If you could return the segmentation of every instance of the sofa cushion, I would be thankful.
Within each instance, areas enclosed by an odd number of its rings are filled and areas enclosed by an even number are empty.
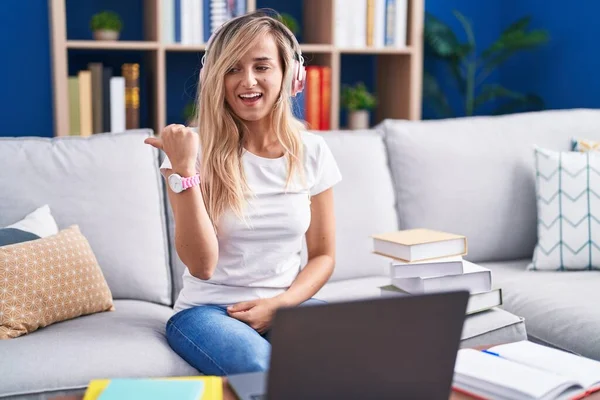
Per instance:
[[[336,230],[336,265],[330,281],[377,275],[385,275],[389,270],[389,259],[372,253],[372,240],[369,235],[397,230],[397,217],[395,209],[395,197],[384,144],[380,133],[371,129],[361,131],[329,131],[325,133],[313,132],[322,136],[332,152],[343,177],[342,181],[335,186],[334,191]],[[303,264],[306,260],[306,243],[303,247]]]
[[[527,271],[526,267],[531,259],[516,260],[518,261],[487,263],[481,264],[492,269],[495,285],[503,290],[504,309],[525,318],[528,333],[533,340],[543,342],[553,346],[595,359],[600,361],[600,312],[598,308],[600,301],[600,292],[598,288],[600,281],[600,271],[579,271],[565,272],[543,271]]]
[[[384,131],[397,197],[399,225],[401,229],[416,228],[428,228],[467,235],[469,243],[469,253],[466,258],[473,262],[531,258],[536,241],[536,208],[533,145],[559,150],[570,150],[573,135],[600,140],[600,110],[554,110],[501,116],[484,116],[443,120],[413,121],[387,120],[380,126]]]
[[[526,339],[527,335],[523,318],[512,314],[500,308],[495,308],[487,311],[467,316],[464,323],[461,339],[461,347],[467,347],[505,343]],[[360,278],[336,281],[327,283],[314,297],[329,302],[351,301],[363,299],[377,298],[381,297],[379,287],[390,284],[390,276],[372,276]]]
[[[535,148],[537,210],[538,220],[538,240],[532,262],[528,267],[533,270],[575,270],[600,269],[600,152],[593,151],[583,152],[564,151],[559,152],[541,148]]]
[[[12,340],[0,341],[0,369],[2,373],[2,385],[0,385],[0,398],[7,396],[80,389],[85,388],[91,379],[129,377],[153,377],[198,375],[199,373],[176,354],[168,345],[165,335],[165,324],[172,314],[172,309],[161,305],[132,300],[116,300],[114,312],[90,315],[52,325],[46,328]]]
[[[87,240],[81,233],[78,227],[74,225],[51,236],[21,243],[0,247],[0,339],[14,338],[27,334],[54,323],[98,312],[114,310],[112,296],[101,270]]]
[[[21,232],[20,237],[36,238],[35,239],[49,236],[57,234],[59,230],[55,220],[51,213],[50,209],[48,205],[43,205],[28,214],[18,221],[11,224],[3,228],[0,232],[0,236],[4,237],[5,239],[0,238],[0,246],[9,244],[8,236],[3,236],[2,231],[9,230]],[[12,241],[12,243],[17,243],[20,241]]]
[[[9,172],[0,175],[0,226],[4,226],[21,218],[41,204],[48,204],[60,229],[76,224],[90,243],[115,298],[139,299],[171,305],[170,278],[162,184],[158,168],[158,151],[142,142],[153,133],[148,129],[115,134],[97,134],[90,137],[23,138],[0,138],[0,170]]]

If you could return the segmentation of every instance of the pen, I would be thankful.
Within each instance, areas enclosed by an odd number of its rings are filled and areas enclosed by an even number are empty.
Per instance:
[[[497,353],[487,350],[482,350],[482,352],[495,356],[499,357],[501,356]]]

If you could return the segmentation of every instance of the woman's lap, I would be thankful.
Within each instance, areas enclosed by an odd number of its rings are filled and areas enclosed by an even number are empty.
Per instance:
[[[246,372],[264,371],[268,369],[268,365],[270,354],[270,344],[260,334],[243,322],[229,316],[223,307],[215,305],[205,305],[184,310],[174,315],[167,323],[167,340],[172,348],[191,365],[204,374],[213,375],[225,375]]]
[[[221,376],[238,373],[264,371],[268,369],[271,347],[268,341],[269,332],[261,335],[245,323],[229,316],[224,306],[214,305],[204,305],[183,310],[172,316],[167,323],[167,340],[169,344],[184,360],[204,374]],[[311,298],[298,306],[308,306],[326,304],[326,302]]]

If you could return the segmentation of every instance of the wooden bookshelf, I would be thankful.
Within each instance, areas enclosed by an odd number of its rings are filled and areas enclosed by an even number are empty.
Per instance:
[[[424,14],[424,0],[408,0],[408,20],[407,47],[401,48],[341,48],[334,45],[334,29],[335,13],[334,0],[301,0],[303,5],[303,31],[305,42],[301,44],[303,55],[314,65],[325,65],[331,67],[331,129],[339,129],[340,99],[342,54],[372,55],[377,57],[376,78],[376,95],[379,103],[375,115],[376,122],[389,118],[416,120],[421,119],[423,53],[422,38]],[[160,0],[143,0],[144,14],[144,40],[107,42],[90,40],[68,40],[66,36],[66,0],[49,0],[49,5],[54,112],[54,131],[56,136],[66,136],[69,132],[68,69],[68,52],[73,49],[88,50],[140,51],[145,53],[145,62],[143,67],[147,69],[151,78],[148,98],[140,101],[152,101],[148,106],[148,113],[154,117],[150,126],[143,126],[158,132],[165,126],[167,117],[166,90],[167,63],[166,56],[169,52],[192,52],[203,53],[206,45],[186,45],[162,42],[162,25]],[[247,11],[256,10],[256,0],[247,0]]]

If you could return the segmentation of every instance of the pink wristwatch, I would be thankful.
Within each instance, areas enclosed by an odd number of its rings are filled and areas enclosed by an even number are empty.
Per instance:
[[[182,177],[178,174],[174,173],[168,177],[168,182],[169,186],[174,193],[181,193],[181,192],[199,184],[200,183],[200,179],[198,174],[190,177]]]

